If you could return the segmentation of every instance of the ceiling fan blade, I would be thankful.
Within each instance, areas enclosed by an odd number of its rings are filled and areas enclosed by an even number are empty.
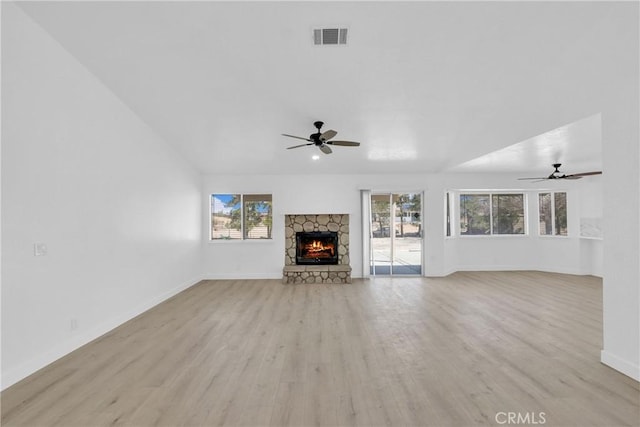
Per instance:
[[[358,142],[346,141],[328,141],[325,143],[338,146],[360,146],[360,143]]]
[[[602,174],[602,171],[594,171],[592,172],[588,172],[573,174],[567,175],[563,178],[570,179],[577,179],[586,176],[598,175]]]
[[[323,144],[318,146],[321,151],[326,154],[328,154],[332,153],[332,150],[327,145]]]
[[[308,143],[306,144],[302,144],[294,146],[288,147],[286,148],[288,149],[292,149],[301,147],[305,146],[314,145],[313,143]]]
[[[322,141],[326,141],[336,136],[337,134],[337,132],[333,130],[329,130],[324,132],[320,135],[320,140]]]
[[[311,141],[310,139],[297,136],[287,134],[283,134],[281,135],[289,137],[303,140],[307,141]]]

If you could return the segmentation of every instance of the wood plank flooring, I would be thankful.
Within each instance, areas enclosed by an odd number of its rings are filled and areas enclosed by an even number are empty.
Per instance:
[[[640,389],[637,382],[599,363],[602,340],[602,284],[599,278],[535,272],[476,272],[454,274],[445,278],[378,278],[346,285],[284,285],[276,280],[243,280],[203,281],[2,392],[2,426],[315,426],[450,426],[505,425],[508,418],[549,426],[638,426],[640,422]]]

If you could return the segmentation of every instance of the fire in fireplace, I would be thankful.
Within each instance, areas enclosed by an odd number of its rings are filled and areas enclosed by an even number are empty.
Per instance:
[[[299,265],[315,265],[338,264],[338,233],[328,231],[326,232],[296,232],[296,263]]]

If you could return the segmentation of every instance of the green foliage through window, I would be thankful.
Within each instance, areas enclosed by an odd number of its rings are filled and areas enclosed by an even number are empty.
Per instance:
[[[524,194],[517,193],[515,194],[460,194],[460,235],[516,235],[525,234],[525,201]]]
[[[245,239],[271,239],[272,225],[272,199],[271,195],[263,194],[257,195],[244,195],[244,235]]]
[[[539,193],[538,197],[539,203],[539,231],[540,235],[550,235],[567,236],[567,200],[565,192],[556,192],[552,193]]]
[[[446,192],[445,203],[445,236],[449,237],[452,236],[451,217],[451,194],[450,192]]]
[[[493,227],[493,234],[524,234],[525,230],[524,221],[524,194],[493,194],[492,199]]]
[[[460,235],[487,235],[491,234],[490,209],[490,198],[488,194],[460,194]]]

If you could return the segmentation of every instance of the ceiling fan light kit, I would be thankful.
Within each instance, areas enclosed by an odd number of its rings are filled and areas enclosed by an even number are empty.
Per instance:
[[[281,134],[284,136],[308,141],[308,143],[296,145],[286,148],[289,149],[293,149],[301,147],[314,145],[320,149],[325,154],[331,154],[332,151],[329,145],[338,146],[347,146],[356,147],[360,145],[360,142],[346,141],[329,141],[338,134],[335,130],[330,130],[323,132],[320,130],[324,124],[322,121],[317,121],[313,123],[317,130],[317,132],[312,134],[307,138],[297,136],[288,134]]]
[[[562,164],[560,163],[555,163],[551,166],[555,169],[550,175],[546,177],[524,178],[517,178],[520,180],[533,180],[533,182],[538,182],[547,180],[564,179],[575,180],[580,179],[585,176],[599,175],[602,174],[602,171],[596,171],[579,173],[566,175],[559,171],[559,169]]]

